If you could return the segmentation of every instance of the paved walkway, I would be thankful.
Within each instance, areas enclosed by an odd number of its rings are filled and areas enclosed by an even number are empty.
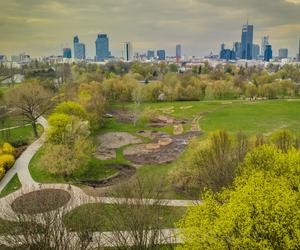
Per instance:
[[[58,189],[66,191],[71,194],[71,198],[69,202],[66,206],[69,211],[81,205],[90,203],[123,204],[129,201],[128,199],[111,197],[98,197],[90,196],[83,192],[83,190],[75,186],[64,184],[42,184],[35,182],[31,176],[28,168],[30,161],[35,154],[45,142],[45,132],[41,137],[28,147],[18,159],[14,165],[6,174],[0,183],[0,192],[2,191],[14,175],[17,174],[22,185],[22,188],[11,194],[1,199],[0,200],[0,211],[7,211],[6,215],[0,213],[0,217],[10,220],[15,220],[15,214],[12,210],[10,204],[18,197],[30,192],[42,189]],[[201,203],[197,200],[159,200],[159,204],[163,206],[186,207]],[[47,120],[42,117],[38,121],[44,128],[44,132],[48,127]],[[154,204],[158,200],[150,199],[143,199],[143,204]],[[131,199],[130,202],[135,203],[140,203],[141,201],[137,199]]]

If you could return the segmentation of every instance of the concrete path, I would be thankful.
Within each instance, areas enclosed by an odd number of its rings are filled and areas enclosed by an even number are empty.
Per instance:
[[[2,180],[1,179],[0,186],[0,193],[13,177],[16,173],[18,176],[22,185],[22,186],[26,186],[30,185],[35,184],[35,183],[30,174],[28,168],[30,161],[35,154],[40,148],[43,144],[45,139],[45,131],[42,136],[28,147],[23,153],[16,161],[13,167],[7,172]],[[44,128],[44,132],[48,126],[47,120],[45,118],[41,117],[38,119],[38,123],[42,125]]]

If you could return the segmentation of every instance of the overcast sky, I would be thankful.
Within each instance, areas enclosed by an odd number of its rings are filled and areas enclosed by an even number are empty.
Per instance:
[[[233,41],[240,41],[242,24],[246,22],[248,14],[250,23],[254,25],[254,41],[260,44],[262,35],[270,35],[270,41],[274,48],[275,55],[277,55],[278,48],[285,47],[289,48],[290,55],[296,55],[300,36],[300,0],[56,0],[0,0],[0,54],[12,55],[22,52],[27,52],[33,56],[56,55],[61,54],[62,48],[67,46],[72,48],[72,37],[77,34],[82,42],[86,44],[88,57],[95,57],[95,41],[97,33],[108,33],[112,54],[117,56],[121,55],[122,41],[133,41],[134,50],[141,52],[150,49],[166,49],[168,55],[175,55],[175,44],[180,43],[183,47],[183,54],[188,55],[204,56],[211,52],[218,53],[220,44],[224,42],[231,48]]]

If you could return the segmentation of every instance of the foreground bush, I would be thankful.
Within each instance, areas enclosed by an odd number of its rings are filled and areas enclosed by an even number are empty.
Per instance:
[[[227,249],[299,249],[300,245],[300,199],[299,192],[293,189],[288,179],[284,177],[276,177],[259,172],[253,175],[246,180],[242,178],[238,178],[235,182],[233,189],[224,191],[220,194],[207,193],[204,197],[204,204],[190,208],[187,214],[179,224],[182,229],[185,243],[177,249],[216,249],[220,250]]]

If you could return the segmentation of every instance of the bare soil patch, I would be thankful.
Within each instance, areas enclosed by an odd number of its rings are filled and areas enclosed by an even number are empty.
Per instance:
[[[144,144],[134,145],[129,147],[125,149],[123,153],[125,158],[133,163],[137,165],[152,165],[168,163],[172,162],[178,158],[183,152],[186,148],[190,139],[194,137],[198,136],[202,133],[198,131],[192,131],[185,134],[180,135],[176,136],[170,136],[167,134],[160,135],[160,136],[155,138],[151,144]]]
[[[125,124],[132,123],[133,123],[136,118],[136,114],[132,111],[127,109],[116,109],[110,112],[112,116],[116,118],[118,122],[123,123],[127,123]]]
[[[141,139],[126,132],[111,132],[104,134],[97,137],[97,142],[98,146],[95,153],[94,154],[95,157],[102,160],[111,160],[116,158],[116,149],[120,148],[127,145],[133,144],[142,143]]]
[[[11,205],[12,209],[17,213],[24,214],[35,214],[42,213],[54,210],[59,208],[63,206],[68,203],[72,196],[66,191],[57,189],[42,189],[25,194],[15,199]]]

